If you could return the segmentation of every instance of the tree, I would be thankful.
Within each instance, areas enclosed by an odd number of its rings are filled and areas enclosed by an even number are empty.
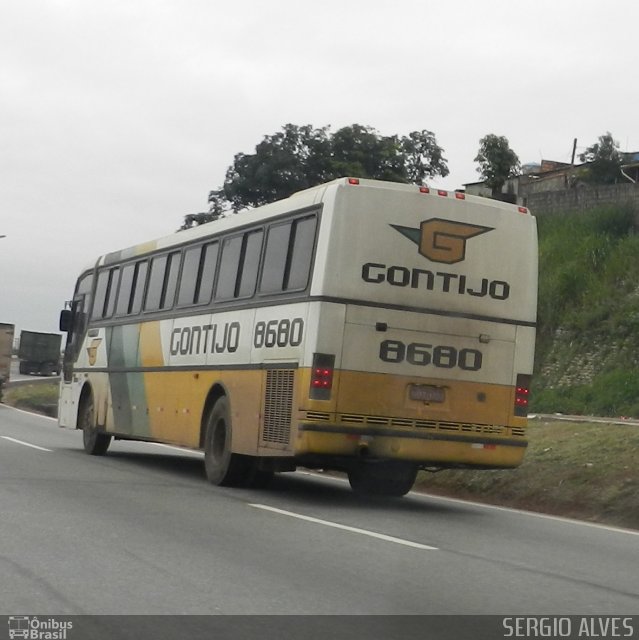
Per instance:
[[[605,134],[598,137],[598,142],[587,148],[585,152],[580,155],[580,161],[590,163],[584,172],[580,176],[585,180],[597,184],[611,184],[616,182],[620,175],[620,168],[622,163],[622,159],[619,153],[619,143],[614,140],[610,131]]]
[[[520,169],[519,158],[510,147],[507,137],[488,134],[480,140],[480,146],[475,161],[479,164],[478,171],[487,186],[491,188],[493,197],[497,196],[501,191],[507,179],[519,175]]]
[[[280,132],[267,136],[256,146],[254,154],[238,153],[227,171],[223,186],[209,193],[209,214],[193,214],[185,217],[183,229],[217,219],[230,211],[237,212],[245,208],[257,206],[285,198],[296,192],[337,178],[347,176],[423,184],[424,179],[439,176],[445,177],[449,173],[446,161],[433,133],[427,130],[411,132],[408,136],[382,136],[373,128],[356,124],[342,128],[332,134],[329,127],[315,128],[311,125],[299,126],[287,123]]]

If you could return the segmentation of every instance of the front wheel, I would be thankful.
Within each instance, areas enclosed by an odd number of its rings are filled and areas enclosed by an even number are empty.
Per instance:
[[[221,397],[216,402],[205,418],[205,441],[204,445],[205,461],[205,469],[208,480],[213,484],[220,486],[245,486],[250,479],[251,471],[250,457],[232,453],[232,424],[229,403],[227,397]]]
[[[96,455],[100,456],[106,453],[111,441],[112,436],[99,431],[95,423],[95,408],[92,394],[90,392],[84,399],[80,407],[78,419],[78,427],[82,429],[83,433],[83,445],[86,452],[91,455]]]
[[[395,497],[401,497],[408,493],[414,485],[417,473],[417,466],[410,463],[395,461],[362,461],[353,465],[348,471],[349,482],[354,492],[361,495]]]

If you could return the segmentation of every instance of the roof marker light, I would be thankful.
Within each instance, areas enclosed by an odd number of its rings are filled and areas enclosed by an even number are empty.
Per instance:
[[[424,186],[420,186],[419,189],[420,193],[429,194],[430,192],[430,191],[429,187]]]
[[[526,214],[528,213],[528,209],[525,207],[518,207],[518,209],[519,213]]]
[[[465,199],[465,194],[461,192],[455,192],[455,195],[456,199],[463,200]]]
[[[447,196],[448,194],[449,193],[445,190],[438,190],[437,193],[440,196]]]
[[[348,184],[353,185],[359,185],[360,183],[359,179],[357,178],[348,178]]]

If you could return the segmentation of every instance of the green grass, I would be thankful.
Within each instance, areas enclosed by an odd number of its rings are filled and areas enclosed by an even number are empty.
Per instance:
[[[545,215],[538,218],[540,249],[538,331],[535,374],[531,407],[534,411],[639,417],[639,269],[639,236],[635,231],[635,215],[629,208],[615,207],[579,213]]]
[[[529,428],[529,445],[524,462],[518,469],[489,471],[449,470],[433,474],[422,472],[418,478],[419,487],[427,492],[626,527],[639,528],[639,426],[564,422],[533,420]]]
[[[57,410],[59,382],[45,382],[42,383],[22,385],[8,388],[4,392],[2,400],[5,404],[26,410],[47,415],[53,417],[57,417]]]

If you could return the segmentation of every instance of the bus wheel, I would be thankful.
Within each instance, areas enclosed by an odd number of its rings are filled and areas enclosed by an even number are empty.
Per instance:
[[[83,443],[85,451],[91,455],[105,455],[111,441],[111,435],[106,434],[97,430],[95,423],[95,408],[92,394],[90,392],[83,400],[79,410],[78,425],[83,431]]]
[[[348,480],[355,493],[362,495],[368,495],[394,497],[402,497],[410,491],[415,481],[417,473],[417,466],[409,463],[390,461],[384,461],[366,462],[362,461],[355,464],[348,470]]]
[[[249,479],[251,470],[249,457],[231,453],[232,433],[232,426],[228,400],[226,397],[220,397],[207,415],[205,421],[205,439],[204,446],[206,475],[209,481],[213,484],[221,486],[245,486]]]

